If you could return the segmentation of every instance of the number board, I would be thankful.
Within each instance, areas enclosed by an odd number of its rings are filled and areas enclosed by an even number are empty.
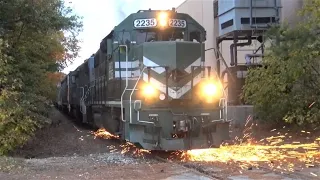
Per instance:
[[[157,26],[157,22],[155,18],[150,18],[152,19],[138,19],[134,20],[134,27],[137,28],[153,27],[156,27]]]
[[[186,21],[185,20],[177,19],[169,19],[169,26],[173,27],[184,28],[186,27]]]

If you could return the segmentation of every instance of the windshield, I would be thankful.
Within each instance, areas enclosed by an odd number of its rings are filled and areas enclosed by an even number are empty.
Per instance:
[[[169,30],[164,31],[158,30],[151,30],[145,31],[147,30],[137,31],[137,44],[140,44],[144,42],[161,41],[184,41],[185,37],[185,32],[182,30],[171,29]]]

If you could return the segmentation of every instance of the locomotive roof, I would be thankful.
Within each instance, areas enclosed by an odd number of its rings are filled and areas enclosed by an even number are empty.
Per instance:
[[[136,13],[133,13],[128,16],[116,26],[114,28],[104,39],[105,39],[113,35],[114,31],[123,31],[123,30],[127,31],[131,31],[136,29],[133,25],[134,20],[138,19],[157,18],[159,14],[159,13],[164,12],[168,13],[168,17],[173,18],[186,20],[188,24],[193,24],[199,27],[203,32],[205,31],[204,27],[200,24],[188,14],[183,13],[179,13],[173,10],[140,10]]]
[[[201,31],[205,32],[205,31],[204,27],[200,24],[188,14],[175,12],[175,9],[169,10],[154,10],[148,9],[150,10],[140,10],[135,13],[133,13],[128,16],[110,31],[110,33],[101,40],[103,41],[113,36],[115,31],[117,32],[125,30],[126,31],[131,31],[136,29],[133,25],[134,20],[139,19],[157,18],[159,14],[159,13],[164,12],[168,13],[168,17],[173,18],[186,20],[188,24],[192,24],[197,26],[197,27],[201,29]],[[86,62],[89,58],[87,58],[76,70],[82,67]]]

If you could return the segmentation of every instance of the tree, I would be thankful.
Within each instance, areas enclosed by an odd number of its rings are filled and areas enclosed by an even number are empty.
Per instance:
[[[56,84],[60,77],[53,78],[57,73],[65,67],[67,62],[73,60],[77,55],[79,49],[77,35],[81,30],[82,24],[79,17],[73,14],[71,9],[66,7],[63,0],[0,0],[0,154],[4,154],[27,141],[33,134],[35,130],[47,121],[47,116],[50,105],[50,98],[54,98]]]
[[[293,123],[297,125],[320,125],[320,64],[319,60],[320,56],[320,38],[319,34],[320,14],[320,0],[309,0],[301,12],[305,20],[294,27],[283,25],[279,27],[274,27],[268,32],[267,36],[274,42],[268,48],[268,52],[262,62],[263,68],[250,69],[246,81],[243,95],[247,102],[252,103],[255,107],[258,116],[263,120],[275,123],[283,122]]]

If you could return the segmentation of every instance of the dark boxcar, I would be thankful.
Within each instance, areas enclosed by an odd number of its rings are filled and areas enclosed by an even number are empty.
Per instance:
[[[68,75],[69,79],[68,88],[68,102],[69,112],[68,112],[70,116],[75,117],[76,117],[76,112],[78,108],[80,103],[79,98],[78,92],[77,79],[78,81],[77,76],[78,72],[76,71],[71,71]]]
[[[62,107],[62,111],[66,113],[68,113],[68,103],[69,105],[68,100],[69,102],[68,98],[69,96],[68,89],[68,85],[69,77],[68,75],[61,81],[60,94],[61,101]]]

